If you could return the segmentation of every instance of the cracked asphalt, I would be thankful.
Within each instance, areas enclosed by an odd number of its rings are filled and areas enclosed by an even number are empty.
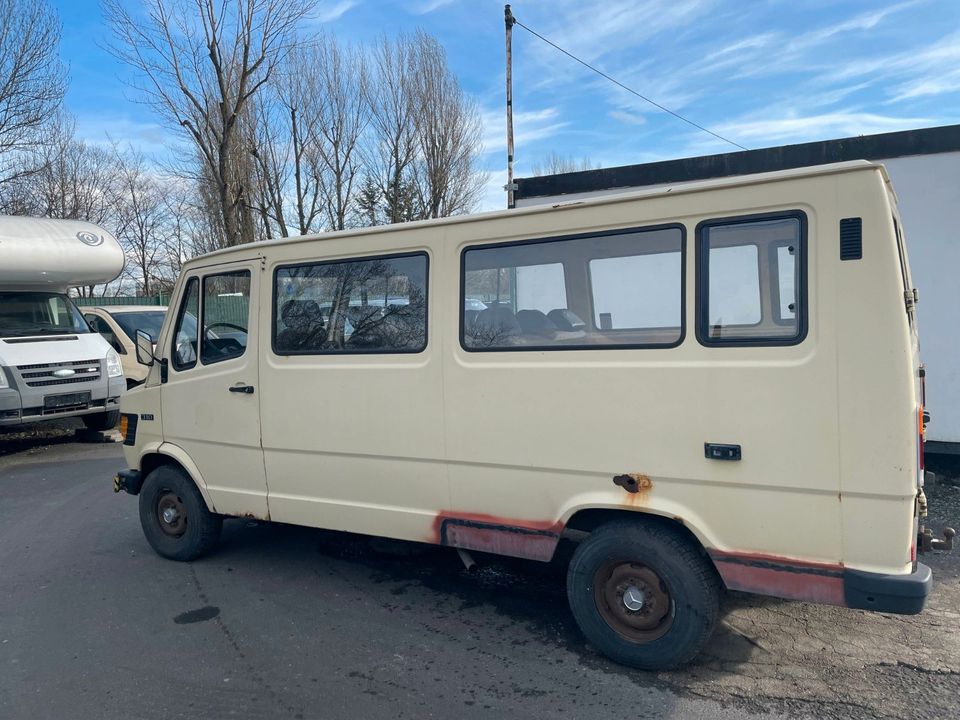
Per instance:
[[[726,597],[722,622],[703,655],[682,671],[644,674],[608,662],[582,640],[567,609],[560,566],[483,557],[478,571],[466,572],[453,551],[295,527],[236,520],[226,523],[222,544],[212,556],[187,565],[166,561],[153,554],[140,532],[136,499],[112,494],[110,477],[123,463],[119,446],[76,444],[69,437],[11,438],[0,435],[0,718],[209,718],[250,717],[333,718],[522,717],[545,718],[677,717],[956,718],[960,709],[960,553],[925,556],[935,573],[935,589],[925,613],[911,618],[739,595]],[[960,525],[960,487],[939,483],[928,488],[932,526]]]

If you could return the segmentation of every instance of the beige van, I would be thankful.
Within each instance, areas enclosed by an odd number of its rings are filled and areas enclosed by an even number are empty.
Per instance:
[[[923,412],[913,289],[892,189],[882,166],[863,161],[652,189],[590,201],[283,240],[218,251],[185,264],[159,338],[139,335],[138,352],[152,367],[146,383],[123,397],[122,418],[129,469],[115,478],[115,489],[138,495],[142,527],[153,549],[165,557],[189,561],[212,549],[225,516],[242,516],[550,561],[562,537],[579,543],[567,570],[571,612],[590,641],[619,662],[643,668],[673,667],[693,658],[714,629],[722,589],[896,613],[919,613],[931,586],[931,570],[917,561],[918,545],[947,546],[920,532]]]
[[[152,336],[158,335],[166,312],[166,306],[123,305],[121,306],[105,306],[87,307],[83,309],[84,317],[94,331],[99,333],[119,354],[128,389],[140,384],[146,379],[150,366],[137,360],[135,345],[136,330],[142,329]]]

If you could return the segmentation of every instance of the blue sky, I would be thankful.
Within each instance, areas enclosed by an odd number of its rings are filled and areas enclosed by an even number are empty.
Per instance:
[[[512,3],[515,16],[525,24],[651,98],[741,144],[751,148],[960,122],[960,3],[955,0],[866,1],[790,0],[520,0]],[[514,31],[514,93],[517,175],[528,175],[531,165],[553,151],[610,166],[728,151],[736,149],[650,106],[583,68],[519,27]],[[421,26],[445,45],[452,67],[480,107],[485,124],[485,164],[491,175],[484,210],[504,206],[505,159],[503,2],[487,0],[320,0],[314,18],[303,26],[306,35],[324,26],[341,38],[359,42]],[[172,131],[159,124],[150,109],[137,103],[124,82],[129,73],[101,47],[109,35],[97,1],[54,0],[64,23],[62,55],[70,69],[69,110],[77,116],[80,135],[91,141],[120,140],[161,158],[176,141]]]

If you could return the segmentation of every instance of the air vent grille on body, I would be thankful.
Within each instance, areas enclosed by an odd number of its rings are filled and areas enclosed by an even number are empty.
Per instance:
[[[842,261],[851,260],[858,260],[862,258],[862,218],[856,217],[854,218],[846,218],[840,220],[840,258]]]

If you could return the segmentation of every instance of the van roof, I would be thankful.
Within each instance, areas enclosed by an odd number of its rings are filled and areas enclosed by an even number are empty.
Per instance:
[[[471,214],[385,225],[260,241],[218,250],[191,259],[184,267],[190,267],[223,257],[234,254],[245,254],[258,251],[266,247],[373,234],[396,232],[426,227],[434,227],[503,218],[554,212],[576,207],[605,205],[626,202],[636,199],[699,192],[722,188],[766,183],[812,176],[829,175],[865,170],[880,171],[889,187],[889,178],[883,165],[865,160],[853,160],[844,162],[747,175],[678,183],[582,199]]]

